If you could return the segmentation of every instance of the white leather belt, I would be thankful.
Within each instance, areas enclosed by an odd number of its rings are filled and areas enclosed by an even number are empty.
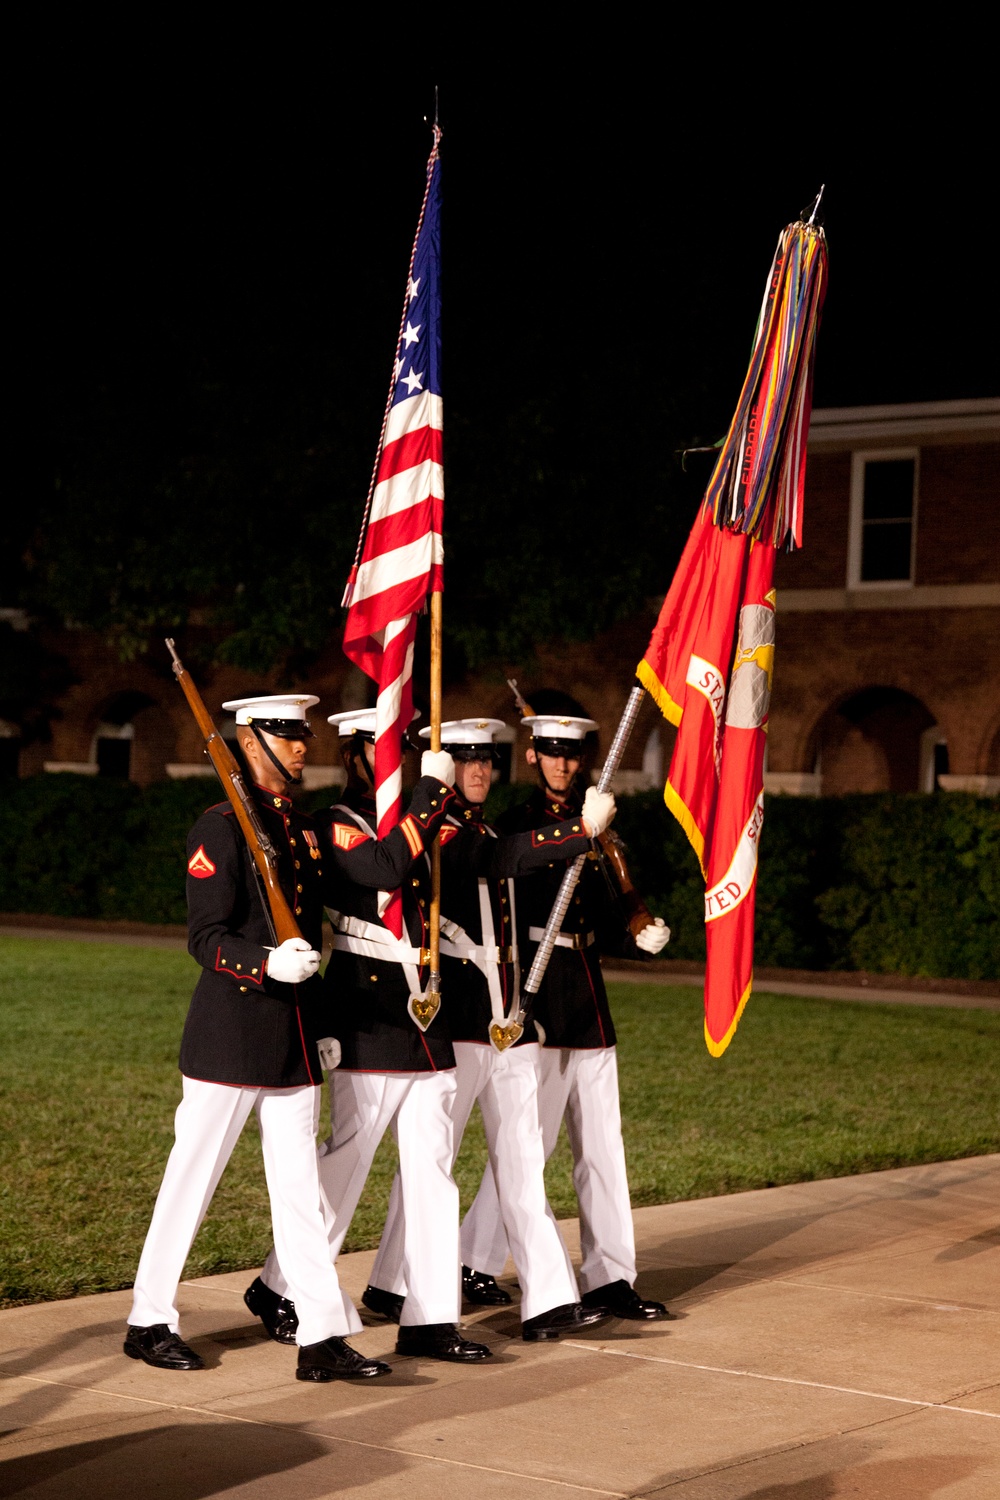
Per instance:
[[[402,943],[390,944],[363,939],[338,933],[333,936],[332,948],[337,951],[344,951],[382,961],[420,966],[428,961],[426,951]]]
[[[560,947],[577,950],[591,946],[595,941],[595,935],[592,931],[581,934],[559,934],[555,939],[555,945]],[[541,942],[545,935],[545,928],[531,926],[528,935],[530,940],[534,942]]]
[[[474,962],[479,968],[484,964],[495,964],[510,963],[514,962],[515,952],[513,946],[499,947],[495,945],[482,946],[457,944],[442,939],[440,946],[441,952],[446,955]]]
[[[429,951],[411,946],[398,939],[382,925],[327,909],[334,928],[333,948],[376,959],[405,964],[426,965],[429,961]],[[512,946],[501,947],[495,944],[479,945],[472,943],[462,927],[442,918],[440,950],[445,955],[473,962],[479,967],[485,964],[512,963],[516,952]]]
[[[397,938],[383,926],[328,909],[328,914],[334,927],[333,949],[340,951],[347,951],[358,955],[390,962],[419,966],[430,961],[427,951],[412,946]]]

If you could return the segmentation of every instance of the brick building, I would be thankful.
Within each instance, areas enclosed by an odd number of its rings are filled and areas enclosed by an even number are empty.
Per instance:
[[[852,791],[966,790],[982,794],[1000,792],[1000,660],[995,648],[1000,626],[1000,400],[976,400],[814,411],[810,432],[803,550],[778,559],[776,668],[768,747],[769,790],[831,795]]]
[[[807,795],[884,790],[964,790],[986,794],[1000,791],[1000,557],[1000,400],[975,400],[814,411],[810,430],[804,548],[778,560],[776,665],[765,784],[770,791]],[[210,772],[196,727],[169,670],[166,654],[122,664],[91,632],[66,629],[46,642],[69,660],[77,681],[60,698],[50,741],[20,748],[17,725],[0,723],[0,765],[22,776],[44,771],[127,776],[140,783]],[[601,746],[609,744],[661,601],[645,601],[632,618],[593,642],[544,646],[520,683],[526,695],[544,683],[574,693],[602,725]],[[369,684],[347,663],[334,639],[302,685],[321,696],[307,781],[312,786],[333,785],[342,779],[335,736],[324,715],[368,702]],[[524,747],[502,670],[454,686],[444,694],[445,718],[480,711],[511,723],[504,777],[517,777]],[[662,785],[674,734],[647,698],[617,781],[621,792]],[[222,668],[200,683],[208,705],[280,685],[234,668]],[[9,623],[27,626],[18,611],[5,611]]]

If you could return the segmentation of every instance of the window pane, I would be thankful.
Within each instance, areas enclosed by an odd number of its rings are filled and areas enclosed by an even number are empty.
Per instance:
[[[913,511],[914,459],[870,460],[865,465],[864,503],[863,520],[900,519],[911,519]]]
[[[125,779],[129,778],[131,743],[130,739],[113,739],[100,737],[97,741],[96,754],[99,775]]]
[[[9,737],[0,737],[0,778],[5,779],[17,777],[19,766],[19,755],[21,747],[21,738]]]
[[[949,771],[949,764],[948,747],[946,743],[939,743],[934,746],[934,759],[933,772],[935,789],[937,785],[937,778],[942,775],[947,775]]]
[[[908,580],[910,576],[911,537],[912,527],[910,521],[868,524],[864,526],[862,540],[861,581],[887,581]]]

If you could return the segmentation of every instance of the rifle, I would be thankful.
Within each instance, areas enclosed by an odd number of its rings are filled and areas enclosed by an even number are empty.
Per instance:
[[[303,936],[281,888],[277,876],[277,853],[261,823],[256,809],[246,790],[240,769],[228,746],[218,732],[190,675],[182,665],[171,637],[164,641],[172,659],[174,672],[205,741],[205,747],[243,833],[255,867],[264,900],[264,907],[276,944]]]
[[[597,837],[596,843],[599,847],[602,870],[622,910],[622,914],[633,939],[646,927],[652,925],[656,921],[638,893],[631,878],[625,857],[625,846],[622,840],[611,828]],[[534,712],[518,689],[516,680],[508,678],[508,684],[514,695],[516,704],[523,716],[534,716]]]

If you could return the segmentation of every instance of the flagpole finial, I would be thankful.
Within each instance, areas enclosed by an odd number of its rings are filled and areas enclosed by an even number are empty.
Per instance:
[[[810,205],[802,210],[800,214],[800,220],[811,226],[815,224],[817,216],[825,190],[825,182],[821,186],[816,196]]]
[[[439,144],[442,133],[440,125],[439,90],[439,85],[434,85],[434,115],[432,121],[425,115],[424,117],[425,123],[430,124],[432,129],[435,150]]]

